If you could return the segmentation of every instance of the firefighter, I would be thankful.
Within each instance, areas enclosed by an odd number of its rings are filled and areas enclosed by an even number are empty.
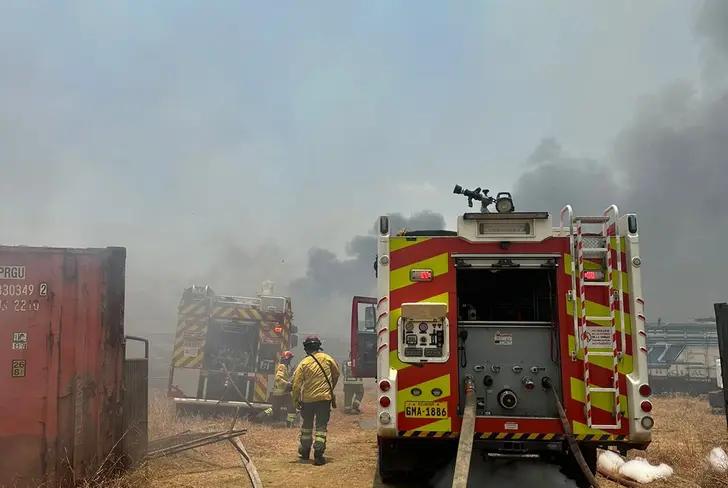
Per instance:
[[[301,460],[308,460],[312,445],[314,452],[314,465],[325,465],[324,453],[326,445],[327,427],[330,416],[331,407],[337,408],[333,391],[340,376],[339,368],[334,359],[322,351],[320,339],[314,335],[305,339],[303,344],[307,357],[300,362],[294,374],[292,389],[293,400],[300,408],[303,419],[300,434],[300,445],[298,451]]]
[[[353,376],[352,363],[350,360],[345,363],[343,368],[344,398],[345,403],[344,408],[344,412],[348,414],[357,414],[361,413],[360,406],[364,392],[363,380]]]
[[[281,354],[280,361],[276,368],[273,389],[271,397],[271,402],[273,410],[273,421],[283,421],[285,415],[286,427],[292,427],[296,420],[296,412],[293,405],[291,394],[292,387],[291,380],[291,372],[290,365],[294,355],[291,351],[286,351]]]

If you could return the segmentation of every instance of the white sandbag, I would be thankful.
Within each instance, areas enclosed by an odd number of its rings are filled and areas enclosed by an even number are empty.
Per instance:
[[[728,455],[721,447],[717,447],[712,449],[708,457],[709,464],[713,470],[717,472],[724,473],[728,470]]]
[[[665,464],[654,466],[644,459],[639,457],[625,463],[618,471],[623,476],[640,483],[649,483],[658,480],[670,477],[673,473],[673,469],[669,466]]]
[[[597,466],[600,471],[613,475],[618,475],[621,467],[625,464],[625,460],[617,453],[609,450],[598,450],[598,457]]]

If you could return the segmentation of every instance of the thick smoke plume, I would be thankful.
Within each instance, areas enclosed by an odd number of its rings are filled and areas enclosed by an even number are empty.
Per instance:
[[[318,248],[310,249],[306,275],[293,281],[288,288],[295,301],[297,323],[300,330],[341,337],[348,337],[351,301],[353,296],[369,296],[375,293],[376,284],[373,265],[376,257],[377,247],[375,222],[366,235],[356,235],[346,246],[346,256],[342,260],[329,250]],[[392,233],[404,229],[411,230],[444,229],[445,221],[442,215],[427,210],[407,217],[397,213],[389,215]]]
[[[651,319],[662,316],[678,319],[687,319],[708,314],[713,302],[728,298],[725,276],[728,271],[723,249],[728,233],[728,192],[724,191],[728,167],[728,89],[701,90],[699,85],[682,82],[665,88],[644,100],[631,122],[615,139],[613,154],[603,162],[570,156],[555,139],[546,139],[539,144],[529,161],[531,165],[516,183],[516,196],[529,208],[547,208],[556,213],[564,203],[572,203],[578,214],[594,214],[612,203],[619,203],[623,211],[636,211],[639,218],[643,258],[645,289]],[[705,3],[698,15],[697,32],[704,41],[712,87],[719,78],[728,79],[728,3],[717,0]]]

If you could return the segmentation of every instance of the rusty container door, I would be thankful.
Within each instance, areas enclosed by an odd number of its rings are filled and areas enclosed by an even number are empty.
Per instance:
[[[122,436],[122,387],[124,352],[123,327],[125,248],[91,249],[65,249],[18,247],[0,247],[0,484],[19,487],[65,485],[94,477],[106,465],[113,465],[117,457]]]
[[[122,444],[125,464],[127,466],[137,466],[143,461],[146,455],[148,442],[148,378],[149,342],[145,339],[128,335],[125,341],[141,341],[144,345],[144,357],[126,357],[124,364],[123,427],[125,433]],[[126,352],[129,354],[129,347]]]

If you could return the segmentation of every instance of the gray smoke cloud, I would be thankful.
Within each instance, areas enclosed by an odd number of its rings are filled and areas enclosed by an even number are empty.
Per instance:
[[[192,285],[208,285],[218,294],[253,296],[262,282],[267,280],[286,285],[286,261],[282,250],[273,244],[244,248],[232,236],[220,236],[208,244],[194,249],[187,248],[185,254],[171,250],[167,255],[157,257],[156,263],[150,264],[148,255],[138,255],[132,248],[128,251],[127,276],[127,322],[132,331],[143,333],[156,332],[173,333],[176,325],[176,308],[185,287]]]
[[[304,276],[291,282],[288,290],[295,299],[295,313],[297,326],[303,331],[336,337],[348,337],[351,301],[353,296],[372,296],[376,290],[373,266],[377,254],[376,221],[365,235],[354,236],[347,245],[345,257],[341,258],[331,251],[320,248],[310,249],[306,272]],[[445,218],[440,214],[429,211],[423,211],[407,217],[398,213],[389,214],[390,223],[392,234],[404,229],[411,230],[440,230],[445,228]]]
[[[617,195],[617,186],[610,173],[609,169],[593,159],[571,156],[566,153],[559,142],[554,138],[545,138],[534,150],[528,161],[528,168],[517,181],[515,187],[516,202],[519,209],[547,209],[554,215],[558,215],[561,208],[564,194],[568,195],[571,205],[585,212],[595,212],[604,207],[596,200],[595,195],[603,196],[605,201],[614,200]]]
[[[544,208],[556,213],[563,203],[572,203],[576,212],[583,215],[599,212],[611,203],[618,203],[623,211],[636,211],[639,218],[644,269],[643,274],[645,293],[651,318],[687,319],[708,314],[713,302],[728,299],[725,278],[728,268],[722,252],[723,244],[728,237],[728,194],[724,186],[728,164],[728,89],[701,92],[699,84],[679,82],[644,99],[630,124],[616,136],[612,154],[603,161],[570,156],[554,138],[546,139],[537,146],[528,162],[528,167],[516,183],[516,193],[522,208]],[[717,0],[705,2],[698,13],[695,31],[704,43],[706,61],[712,81],[728,73],[728,3]]]
[[[728,80],[728,27],[728,4],[719,0],[705,1],[698,13],[695,25],[696,34],[705,42],[705,60],[703,73],[708,83],[722,85]]]

